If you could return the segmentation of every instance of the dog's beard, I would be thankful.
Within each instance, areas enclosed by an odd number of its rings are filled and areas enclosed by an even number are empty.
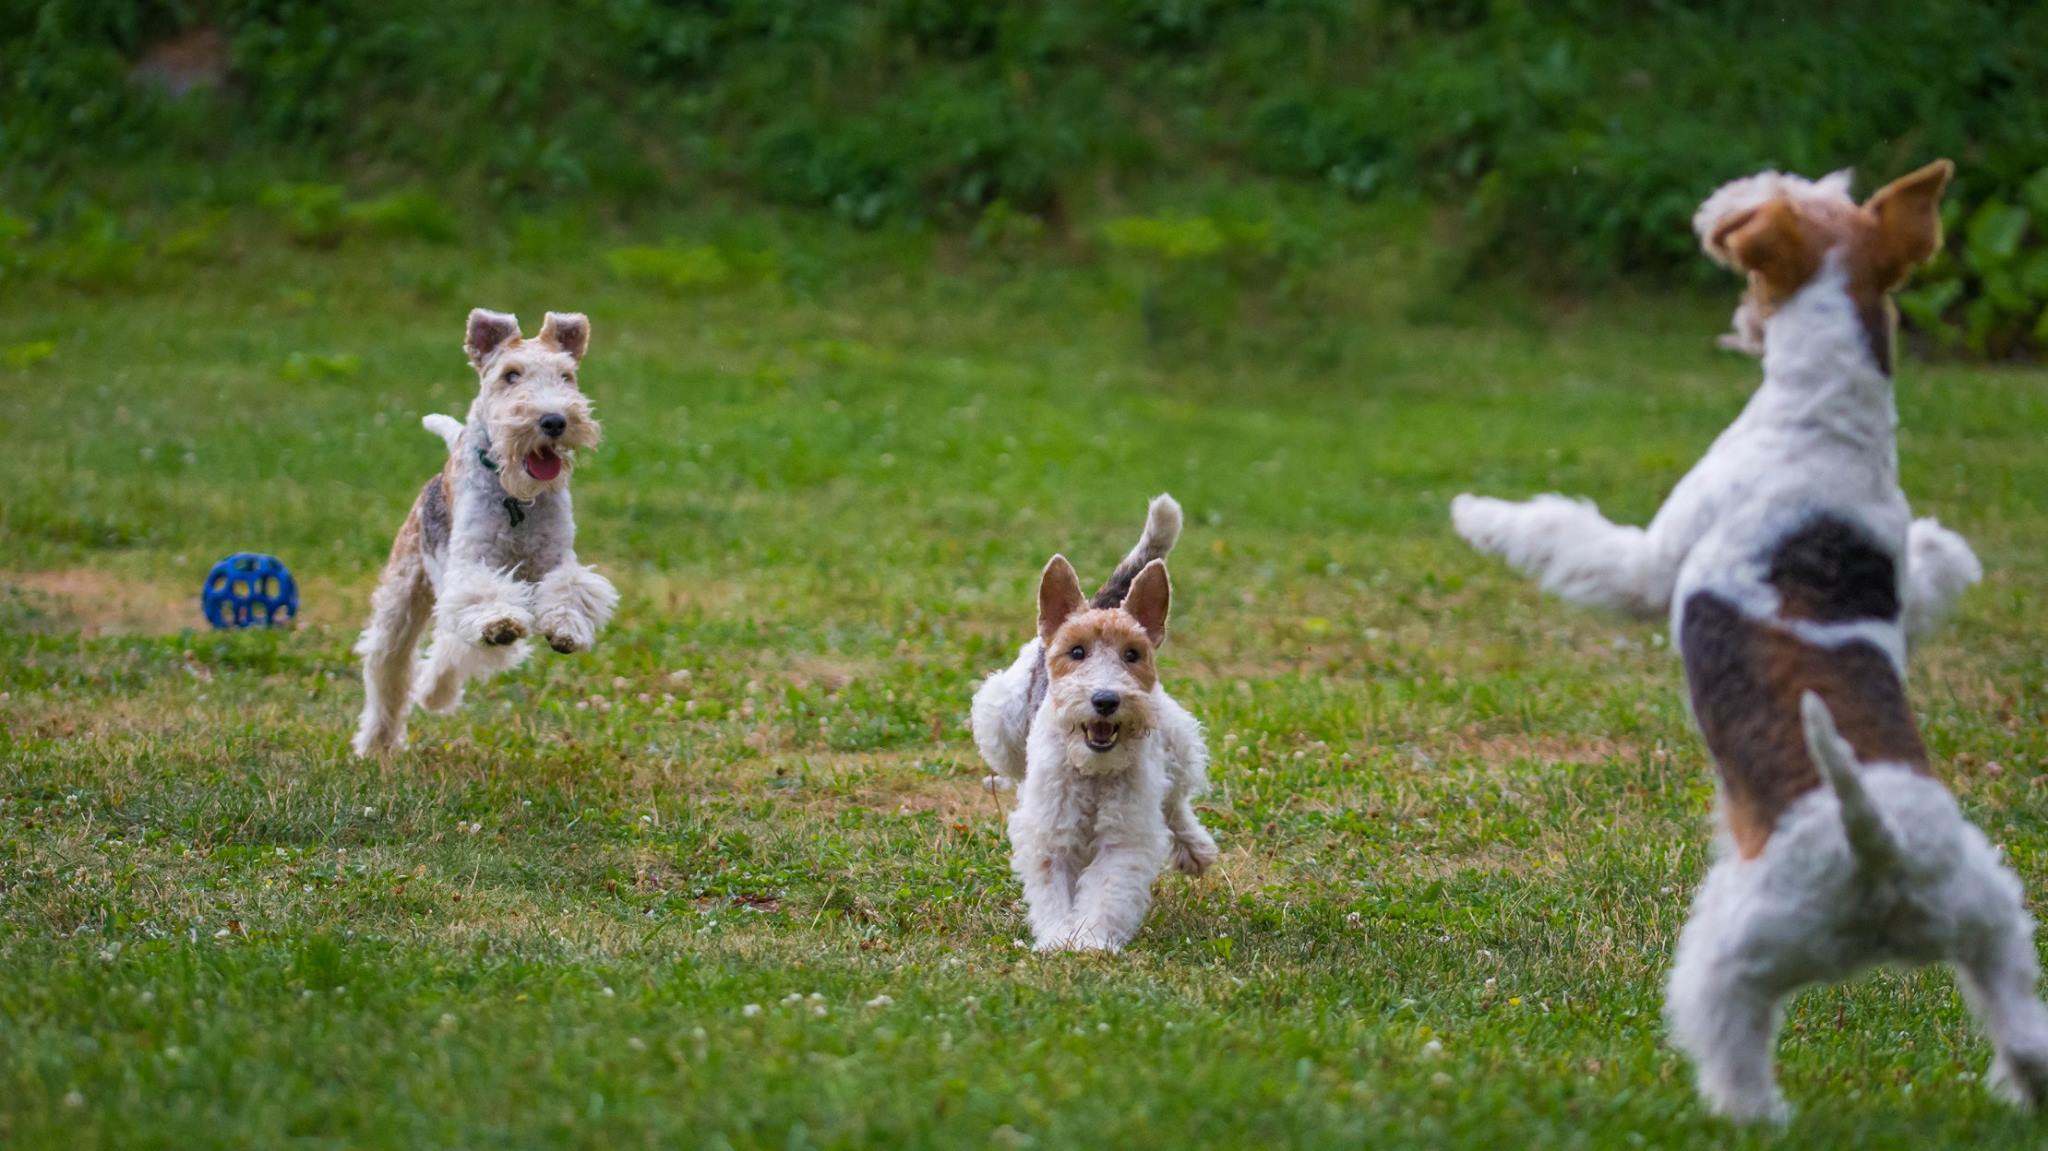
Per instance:
[[[589,416],[585,405],[535,403],[521,400],[505,403],[492,411],[486,421],[501,486],[514,498],[531,499],[547,491],[566,489],[575,466],[577,450],[594,446],[599,441],[600,426]],[[539,430],[538,420],[548,412],[560,412],[568,421],[563,435],[550,438]]]
[[[1088,698],[1093,692],[1082,686],[1071,690],[1054,690],[1051,720],[1061,734],[1069,763],[1087,774],[1109,774],[1126,770],[1136,762],[1139,748],[1155,726],[1150,694],[1136,692],[1124,693],[1117,711],[1106,717],[1097,713]]]

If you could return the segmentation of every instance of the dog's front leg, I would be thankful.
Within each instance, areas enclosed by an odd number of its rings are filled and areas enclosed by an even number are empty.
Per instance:
[[[1909,527],[1904,565],[1904,619],[1909,638],[1917,642],[1927,637],[1948,615],[1957,599],[1970,587],[1983,580],[1983,566],[1966,540],[1929,516],[1913,521]]]
[[[1644,528],[1613,524],[1590,502],[1548,493],[1520,503],[1462,493],[1452,501],[1452,517],[1455,530],[1478,550],[1500,557],[1519,570],[1538,579],[1544,590],[1574,603],[1650,617],[1667,611],[1676,577],[1675,564],[1664,561]]]
[[[1012,865],[1022,883],[1035,950],[1042,952],[1061,950],[1072,945],[1074,933],[1074,895],[1075,879],[1070,863],[1056,854],[1026,849],[1018,851]]]
[[[1137,845],[1108,841],[1100,845],[1095,857],[1079,877],[1075,898],[1074,927],[1071,946],[1078,950],[1119,950],[1135,936],[1149,911],[1152,884],[1162,866],[1163,845]]]
[[[469,679],[509,669],[522,661],[529,652],[524,638],[532,628],[531,586],[477,565],[455,565],[446,573],[436,607],[432,643],[415,676],[414,697],[423,709],[445,713],[460,704],[463,684]]]
[[[587,649],[593,644],[597,634],[609,621],[619,601],[619,594],[611,583],[593,569],[576,562],[573,555],[547,573],[534,590],[535,627],[556,652],[569,653]]]
[[[506,647],[527,636],[533,629],[533,586],[513,577],[475,564],[452,565],[444,578],[437,607],[436,637],[449,632],[463,641],[485,647]]]

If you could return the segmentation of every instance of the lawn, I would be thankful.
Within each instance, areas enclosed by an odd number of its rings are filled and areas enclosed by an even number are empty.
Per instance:
[[[1976,1080],[1989,1059],[1946,974],[1884,975],[1799,999],[1780,1047],[1786,1090],[1802,1113],[1785,1135],[1740,1135],[1703,1117],[1659,1024],[1660,982],[1705,857],[1712,780],[1660,628],[1559,605],[1454,539],[1445,506],[1457,491],[1583,493],[1640,522],[1745,400],[1756,366],[1710,349],[1731,300],[1616,294],[1564,303],[1432,285],[1400,223],[1340,204],[1315,221],[1329,251],[1292,311],[1265,318],[1266,296],[1204,311],[1243,323],[1160,331],[1135,270],[1049,242],[1019,257],[944,238],[734,212],[590,231],[469,221],[470,247],[352,237],[331,250],[293,245],[267,220],[236,216],[206,257],[99,286],[0,280],[0,548],[0,1145],[27,1147],[1504,1146],[2036,1146],[2043,1129],[1991,1101]],[[1133,949],[1116,956],[1032,956],[993,796],[964,728],[969,693],[1030,631],[1036,573],[1056,549],[1097,580],[1136,536],[1147,496],[1170,489],[1187,507],[1165,681],[1209,726],[1216,786],[1203,811],[1225,854],[1205,880],[1169,876]],[[382,766],[346,755],[361,689],[349,649],[389,539],[443,450],[417,418],[465,407],[475,386],[458,349],[469,306],[588,311],[595,329],[583,375],[608,437],[577,478],[582,555],[616,580],[625,602],[599,646],[477,686],[459,715],[416,719],[413,749]],[[1908,494],[1975,542],[1990,572],[1952,627],[1915,655],[1913,697],[1941,770],[2039,898],[2048,891],[2043,600],[2048,371],[1907,361],[1899,390]],[[306,610],[290,633],[205,632],[195,594],[209,564],[233,550],[273,551],[299,574]],[[698,288],[649,286],[608,249],[668,240],[751,254]]]

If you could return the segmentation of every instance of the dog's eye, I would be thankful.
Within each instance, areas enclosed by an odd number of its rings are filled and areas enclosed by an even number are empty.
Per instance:
[[[502,377],[502,381],[506,384],[517,384],[521,378],[521,374],[518,370],[514,369],[505,371]]]
[[[1129,663],[1136,663],[1140,661],[1141,655],[1139,650],[1134,646],[1126,649],[1123,654],[1125,661]]]
[[[1068,655],[1069,659],[1077,661],[1084,661],[1087,653],[1085,647],[1081,645],[1076,645],[1069,650]]]

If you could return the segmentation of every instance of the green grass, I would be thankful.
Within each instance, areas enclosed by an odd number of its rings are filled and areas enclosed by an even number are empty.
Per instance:
[[[0,351],[0,403],[10,437],[0,468],[0,1145],[39,1146],[1503,1146],[2035,1146],[2041,1129],[1991,1102],[1973,1079],[1989,1058],[1944,974],[1888,975],[1803,996],[1785,1027],[1782,1074],[1803,1115],[1785,1136],[1739,1135],[1702,1118],[1658,1021],[1660,979],[1704,858],[1711,780],[1659,630],[1561,606],[1458,544],[1445,522],[1451,494],[1565,489],[1639,521],[1744,402],[1755,367],[1708,350],[1728,302],[1615,297],[1568,306],[1421,290],[1412,222],[1325,205],[1329,255],[1292,311],[1256,297],[1223,308],[1241,324],[1149,345],[1131,283],[1086,254],[1047,249],[1013,261],[930,236],[845,233],[767,216],[706,216],[603,241],[537,227],[465,249],[354,237],[333,250],[297,250],[259,220],[233,218],[223,254],[96,292],[37,280],[0,283]],[[970,688],[1028,633],[1036,572],[1059,549],[1096,579],[1135,536],[1147,496],[1168,489],[1189,509],[1164,674],[1210,729],[1217,786],[1204,811],[1226,854],[1203,882],[1168,877],[1134,949],[1116,958],[1031,956],[993,798],[963,727]],[[600,646],[478,686],[461,714],[417,721],[414,750],[380,768],[345,755],[360,691],[348,649],[388,540],[442,449],[416,419],[468,403],[460,324],[470,305],[588,310],[596,331],[584,374],[609,436],[577,483],[582,548],[626,596]],[[1907,364],[1901,388],[1905,482],[1915,502],[1975,540],[1992,574],[1951,630],[1916,656],[1914,699],[1945,774],[2036,893],[2048,887],[2042,647],[2048,372]],[[194,592],[211,561],[240,548],[277,552],[303,580],[306,625],[287,634],[198,633]],[[608,243],[752,252],[743,272],[691,292],[613,276]]]

